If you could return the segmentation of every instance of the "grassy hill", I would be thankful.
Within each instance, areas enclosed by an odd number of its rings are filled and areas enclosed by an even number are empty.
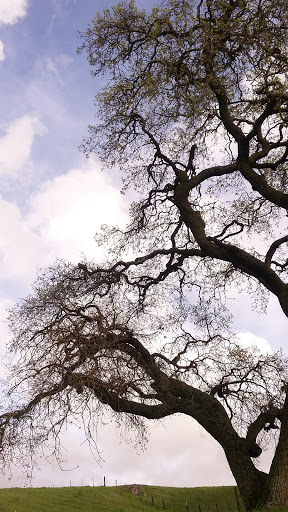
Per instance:
[[[238,512],[234,487],[174,488],[170,487],[138,486],[140,494],[135,496],[131,492],[131,486],[120,486],[116,487],[80,487],[46,488],[22,488],[0,489],[0,512],[105,512],[154,512],[166,510],[168,512]],[[278,508],[279,512],[288,512],[282,508]],[[244,507],[240,508],[244,512]]]
[[[0,489],[0,512],[82,512],[156,512],[164,509],[168,512],[216,512],[238,512],[235,496],[234,487],[182,488],[139,486],[141,495],[132,495],[130,486],[119,486],[117,487],[77,487],[55,488],[23,488]]]

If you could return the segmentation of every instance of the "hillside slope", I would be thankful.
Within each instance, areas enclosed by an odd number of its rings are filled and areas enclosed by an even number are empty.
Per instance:
[[[111,512],[156,512],[164,509],[168,512],[200,512],[218,512],[238,512],[235,496],[235,491],[233,487],[181,488],[145,486],[137,486],[141,494],[135,495],[131,493],[131,486],[119,486],[117,487],[74,487],[52,488],[23,488],[0,489],[0,512]]]

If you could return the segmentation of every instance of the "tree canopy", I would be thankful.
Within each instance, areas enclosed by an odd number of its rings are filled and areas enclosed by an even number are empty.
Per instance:
[[[105,84],[96,98],[98,123],[90,127],[82,148],[88,155],[96,150],[107,168],[116,167],[123,172],[123,191],[132,186],[139,197],[130,207],[130,222],[124,230],[104,226],[96,238],[98,244],[106,244],[110,256],[105,263],[81,261],[77,266],[68,262],[58,262],[39,276],[33,293],[11,311],[10,321],[13,338],[10,349],[17,354],[15,370],[17,377],[9,392],[12,402],[1,416],[2,460],[25,455],[52,436],[56,437],[69,416],[80,417],[86,424],[89,435],[93,436],[92,419],[97,419],[102,404],[119,413],[127,413],[133,424],[140,427],[142,417],[156,419],[181,412],[196,419],[222,446],[248,511],[263,504],[288,504],[287,466],[288,450],[287,360],[281,353],[270,355],[241,347],[231,331],[226,296],[236,290],[247,290],[263,304],[268,293],[275,294],[284,313],[288,317],[288,247],[287,243],[288,181],[287,5],[285,0],[205,0],[167,0],[147,13],[138,9],[134,2],[123,2],[97,15],[82,36],[80,51],[86,51],[93,75],[105,78]],[[279,432],[276,451],[269,474],[262,473],[251,461],[261,454],[262,446],[275,431]]]

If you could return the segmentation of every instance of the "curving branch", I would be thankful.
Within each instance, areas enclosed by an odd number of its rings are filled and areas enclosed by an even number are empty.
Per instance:
[[[270,247],[266,254],[265,260],[265,264],[271,267],[272,259],[277,249],[283,244],[287,242],[288,242],[288,235],[285,236],[273,242]]]
[[[260,447],[257,443],[257,438],[259,434],[263,429],[267,431],[271,429],[278,429],[278,425],[275,425],[275,420],[277,419],[281,420],[282,412],[282,408],[275,407],[271,404],[268,409],[260,414],[259,415],[254,422],[250,424],[247,430],[246,440],[251,448],[255,454],[254,456],[257,457],[262,453],[262,449]]]

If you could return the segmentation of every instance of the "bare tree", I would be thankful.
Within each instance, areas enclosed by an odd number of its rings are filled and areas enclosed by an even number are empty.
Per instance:
[[[90,28],[82,36],[82,50],[87,50],[93,76],[106,75],[107,83],[97,98],[100,123],[90,127],[90,135],[82,147],[88,153],[98,150],[107,166],[117,166],[124,171],[124,188],[135,187],[141,199],[131,205],[131,221],[125,230],[104,228],[96,240],[111,247],[111,259],[104,265],[84,261],[77,266],[62,262],[43,272],[35,286],[34,293],[11,312],[12,351],[17,353],[17,362],[12,371],[17,377],[10,393],[13,403],[1,417],[2,458],[24,456],[51,436],[57,436],[69,416],[78,416],[87,423],[88,435],[92,434],[89,421],[97,416],[101,404],[119,413],[127,413],[137,427],[143,418],[156,419],[181,412],[197,420],[222,446],[248,511],[261,506],[288,505],[288,418],[287,361],[281,354],[266,355],[241,348],[229,330],[230,315],[225,304],[226,292],[246,288],[262,302],[268,292],[277,297],[284,314],[288,317],[287,254],[288,175],[287,170],[288,145],[287,40],[287,5],[285,0],[204,0],[197,2],[182,0],[167,0],[149,13],[139,11],[133,2],[123,3],[96,16]],[[262,445],[278,430],[277,446],[269,474],[262,473],[251,460],[261,455]]]

